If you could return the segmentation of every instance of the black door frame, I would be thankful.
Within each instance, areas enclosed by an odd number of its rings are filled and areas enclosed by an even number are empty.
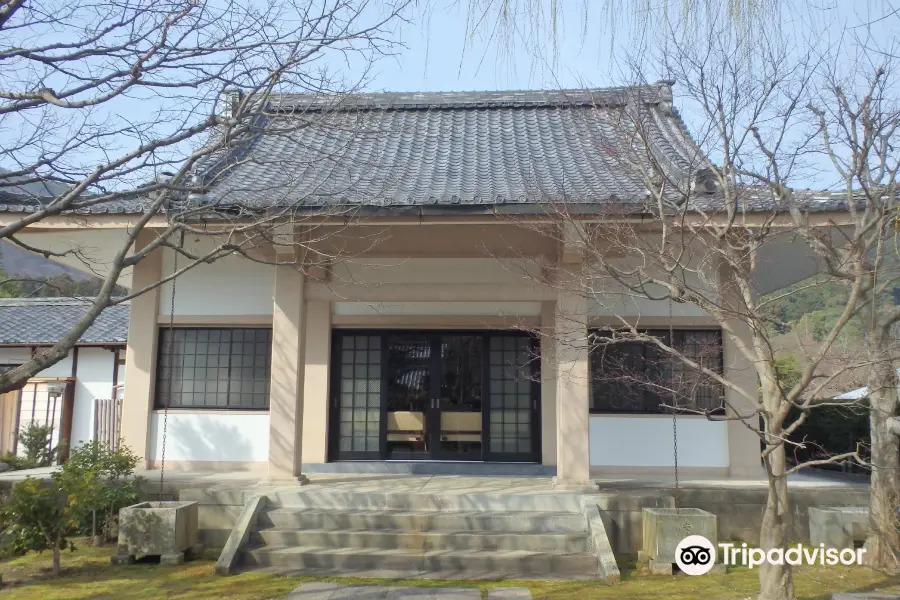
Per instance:
[[[435,352],[435,345],[440,346],[439,335],[481,336],[483,345],[482,406],[482,447],[481,462],[514,462],[541,463],[541,425],[542,407],[540,389],[540,347],[538,338],[528,332],[512,330],[479,329],[332,328],[331,355],[328,396],[329,400],[329,415],[327,421],[328,461],[378,460],[388,461],[386,444],[387,432],[387,336],[402,333],[420,334],[432,336],[432,369],[440,369],[440,352]],[[533,376],[530,383],[531,403],[531,452],[511,454],[492,451],[490,445],[490,341],[492,337],[530,337],[535,358],[532,365]],[[379,336],[381,344],[381,370],[379,448],[378,452],[366,451],[339,451],[341,346],[338,342],[342,336],[356,336],[360,335]],[[451,462],[456,460],[470,462],[479,459],[446,457],[430,453],[428,458],[415,460]],[[425,412],[430,436],[440,428],[433,428],[433,420],[439,419],[439,411],[430,409]],[[432,388],[440,385],[439,379],[432,382]]]

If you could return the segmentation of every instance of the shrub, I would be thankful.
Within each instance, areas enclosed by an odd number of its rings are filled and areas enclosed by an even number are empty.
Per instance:
[[[24,457],[16,455],[10,452],[8,452],[0,457],[0,461],[8,465],[12,471],[35,468],[37,465]]]
[[[33,465],[25,468],[45,467],[52,465],[58,453],[59,447],[51,447],[52,429],[49,425],[42,425],[32,422],[22,427],[18,434],[18,443],[22,446],[24,453],[24,464]]]
[[[50,550],[52,554],[53,566],[53,573],[57,575],[61,572],[60,555],[63,548],[75,549],[70,537],[75,533],[76,525],[74,515],[77,507],[78,489],[66,490],[59,473],[54,473],[48,482],[29,477],[14,486],[5,501],[0,507],[0,522],[3,528],[5,542],[16,553]],[[74,481],[67,484],[73,486]]]
[[[14,486],[0,507],[0,523],[2,527],[4,544],[15,553],[50,550],[53,554],[53,573],[59,575],[61,549],[75,549],[71,536],[78,534],[82,528],[91,528],[96,517],[101,517],[104,534],[108,537],[120,508],[138,502],[140,479],[132,476],[139,458],[125,446],[115,449],[98,442],[92,442],[75,449],[67,462],[45,482],[29,477]]]
[[[63,466],[61,477],[67,482],[71,482],[71,488],[79,491],[78,505],[75,516],[80,532],[97,536],[97,526],[99,522],[104,539],[108,539],[112,536],[114,527],[117,523],[118,511],[122,508],[138,502],[141,479],[132,476],[139,459],[128,447],[121,444],[115,450],[109,445],[93,440],[74,449]]]
[[[830,405],[810,408],[806,421],[791,434],[790,440],[804,444],[804,448],[795,447],[788,452],[793,454],[793,460],[797,465],[811,460],[820,460],[839,454],[856,451],[860,445],[861,458],[868,460],[870,432],[869,427],[869,410],[867,406],[850,405],[844,406]],[[834,470],[847,470],[855,472],[867,472],[866,468],[853,463],[824,465],[819,468]],[[799,416],[799,410],[793,409],[790,419]]]

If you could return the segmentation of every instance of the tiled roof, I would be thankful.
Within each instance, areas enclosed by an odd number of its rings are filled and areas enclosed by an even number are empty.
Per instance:
[[[617,199],[636,203],[647,197],[642,176],[623,167],[622,154],[631,150],[634,141],[622,112],[627,102],[639,102],[646,108],[647,128],[655,156],[670,168],[687,170],[706,164],[673,108],[670,82],[644,87],[543,92],[393,93],[352,96],[334,107],[302,95],[280,95],[271,102],[273,116],[258,124],[258,129],[230,153],[206,164],[201,176],[210,186],[203,200],[220,205],[237,205],[253,208],[280,205],[365,205],[388,206],[437,205],[501,205],[513,203],[602,202]]]
[[[35,344],[53,344],[69,331],[86,312],[91,301],[91,298],[12,298],[0,300],[0,345]],[[127,340],[127,335],[130,307],[128,301],[121,304],[109,307],[103,311],[78,342],[81,344],[124,344]]]
[[[138,197],[105,201],[74,212],[78,214],[141,214],[148,204],[147,199]],[[52,199],[23,195],[6,191],[0,191],[0,213],[6,212],[11,213],[30,213],[35,212]]]
[[[542,211],[540,204],[568,203],[574,212],[651,213],[643,174],[628,166],[636,145],[643,149],[634,136],[634,107],[640,107],[642,131],[654,157],[675,178],[683,178],[708,165],[672,104],[672,81],[654,85],[586,90],[489,92],[381,93],[333,97],[281,94],[269,99],[265,115],[252,122],[227,152],[210,156],[197,167],[196,179],[205,193],[189,196],[189,202],[213,206],[227,217],[281,207],[303,210],[358,211],[379,214],[444,214]],[[809,212],[846,209],[844,194],[805,192],[796,195]],[[146,209],[147,199],[133,198],[94,205],[80,213],[139,213]],[[40,199],[0,191],[0,212],[31,212],[40,206]],[[750,191],[741,198],[742,209],[751,213],[775,208],[768,193]],[[690,206],[715,211],[722,207],[722,197],[697,195]]]
[[[791,202],[804,212],[833,212],[848,211],[849,205],[847,191],[836,191],[794,190]],[[769,212],[775,210],[786,211],[790,208],[786,203],[777,201],[768,189],[759,187],[746,186],[737,190],[734,195],[741,210],[748,213],[759,212]],[[712,212],[723,209],[725,200],[720,194],[713,194],[709,195],[697,194],[691,198],[688,208],[694,210]],[[865,205],[865,198],[861,193],[853,196],[856,204],[861,210]]]

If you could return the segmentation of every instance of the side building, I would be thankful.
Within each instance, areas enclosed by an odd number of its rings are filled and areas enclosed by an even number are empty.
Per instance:
[[[125,371],[125,351],[130,307],[127,302],[105,310],[65,359],[39,373],[21,388],[0,395],[0,455],[9,452],[23,454],[17,440],[17,433],[31,421],[51,427],[53,447],[64,439],[61,455],[66,457],[67,449],[95,439],[113,439],[117,436],[119,415],[116,409],[123,388]],[[87,310],[90,298],[14,298],[0,300],[0,372],[20,365],[56,342],[71,329]]]

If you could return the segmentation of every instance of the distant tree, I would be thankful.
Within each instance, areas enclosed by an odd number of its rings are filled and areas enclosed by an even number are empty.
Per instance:
[[[19,296],[24,297],[95,297],[101,292],[104,280],[94,277],[83,279],[74,279],[65,273],[48,278],[42,277],[23,278],[19,283]],[[128,292],[120,286],[116,286],[112,292],[112,296],[123,296]]]
[[[20,297],[21,293],[21,286],[19,282],[10,278],[2,267],[2,263],[0,263],[0,298]]]

